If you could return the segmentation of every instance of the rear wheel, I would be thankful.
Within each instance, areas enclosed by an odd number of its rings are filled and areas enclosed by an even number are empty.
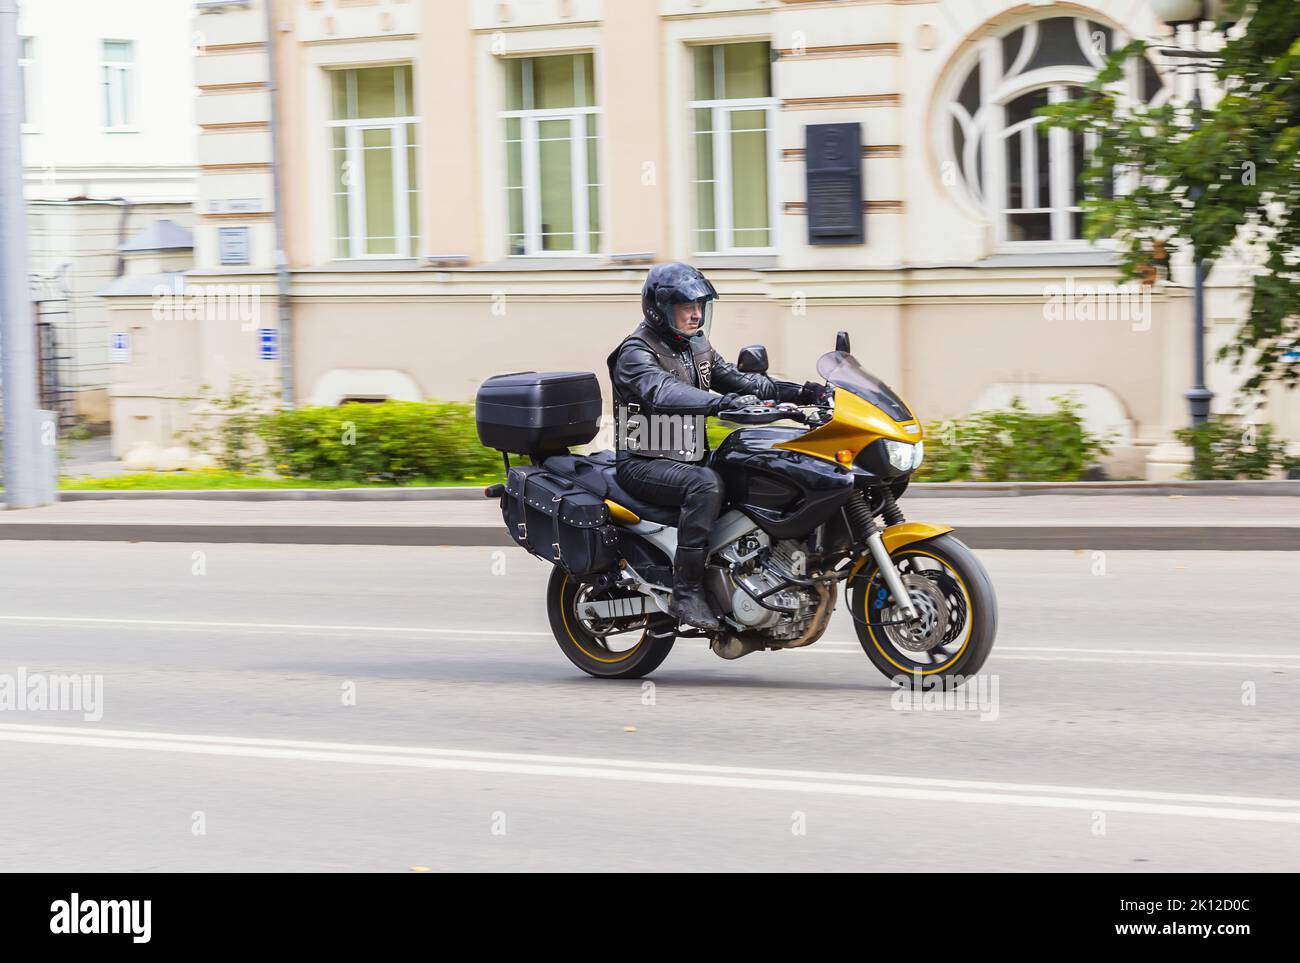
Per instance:
[[[579,617],[578,604],[621,598],[637,600],[645,596],[623,592],[597,591],[592,583],[573,578],[558,568],[552,570],[547,591],[548,612],[553,633],[562,651],[572,663],[590,675],[602,678],[639,678],[655,670],[668,655],[675,641],[675,621],[661,613],[618,618],[596,619]]]
[[[897,683],[915,688],[955,688],[979,671],[992,649],[997,629],[996,598],[988,574],[971,550],[952,535],[944,535],[897,550],[891,557],[921,618],[910,624],[880,624],[903,621],[906,617],[888,591],[878,569],[869,563],[852,581],[851,607],[860,644],[875,667]]]

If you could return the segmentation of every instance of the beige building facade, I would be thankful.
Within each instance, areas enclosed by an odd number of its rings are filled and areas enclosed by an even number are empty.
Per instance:
[[[95,426],[110,420],[109,384],[113,379],[109,311],[98,293],[116,280],[126,252],[119,250],[126,241],[163,219],[190,226],[196,188],[194,106],[190,77],[193,51],[202,41],[192,35],[193,8],[173,0],[49,0],[20,3],[19,22],[23,116],[24,191],[28,202],[29,255],[36,312],[44,327],[42,392],[46,405],[49,379],[57,381],[63,413]]]
[[[186,418],[177,399],[240,375],[276,384],[281,362],[265,352],[266,331],[277,328],[276,153],[291,326],[286,345],[295,401],[328,404],[351,398],[471,398],[484,376],[508,370],[590,369],[605,377],[605,356],[638,319],[638,293],[647,263],[685,259],[704,269],[722,293],[713,341],[728,357],[747,343],[766,343],[776,375],[804,381],[839,329],[850,331],[856,354],[932,421],[1023,398],[1034,407],[1068,391],[1083,401],[1090,425],[1113,438],[1109,470],[1119,478],[1170,475],[1169,433],[1186,422],[1192,363],[1191,299],[1182,283],[1119,287],[1113,252],[1082,240],[1077,175],[1090,144],[1041,126],[1033,111],[1086,84],[1113,45],[1158,29],[1141,0],[1074,3],[942,0],[272,0],[196,4],[199,189],[194,268],[186,284],[255,292],[259,316],[160,315],[146,282],[114,301],[137,346],[113,388],[117,450],[141,440],[164,444]],[[852,163],[861,181],[861,242],[814,243],[810,234],[809,127],[857,124]],[[1212,345],[1226,338],[1244,309],[1250,267],[1228,264],[1214,275],[1206,317]],[[1155,67],[1126,79],[1127,94],[1153,102],[1188,93]],[[1296,401],[1283,397],[1261,416],[1300,437]],[[1216,410],[1232,410],[1235,374],[1213,366]]]

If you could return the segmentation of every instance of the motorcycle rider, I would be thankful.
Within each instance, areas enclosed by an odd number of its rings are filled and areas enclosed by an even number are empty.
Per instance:
[[[701,272],[683,262],[655,265],[649,272],[642,290],[642,321],[608,357],[616,417],[617,482],[632,494],[656,504],[680,506],[671,613],[682,622],[710,631],[722,627],[705,595],[702,582],[707,559],[709,533],[724,501],[723,481],[709,465],[705,417],[769,400],[814,404],[823,402],[822,385],[776,381],[763,374],[742,372],[715,352],[707,338],[717,291]]]

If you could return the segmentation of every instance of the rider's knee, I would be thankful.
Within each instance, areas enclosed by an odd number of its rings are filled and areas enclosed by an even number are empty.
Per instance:
[[[721,505],[724,493],[724,483],[720,475],[714,470],[707,468],[701,468],[693,474],[690,488],[690,492],[693,496],[714,501]]]

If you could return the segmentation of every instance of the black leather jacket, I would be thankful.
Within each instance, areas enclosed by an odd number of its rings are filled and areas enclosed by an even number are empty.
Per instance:
[[[745,373],[719,355],[702,335],[686,339],[664,335],[643,321],[609,356],[608,363],[613,391],[616,447],[619,458],[635,455],[666,458],[686,462],[701,462],[708,456],[706,417],[719,411],[725,393],[752,394],[764,400],[799,401],[801,386],[768,378],[764,374]]]

